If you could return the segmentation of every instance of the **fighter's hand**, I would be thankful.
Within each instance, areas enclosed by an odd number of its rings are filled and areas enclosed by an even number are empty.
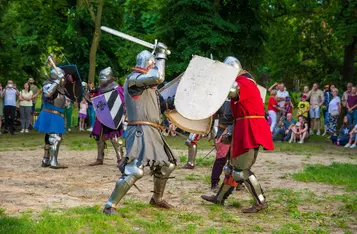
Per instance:
[[[155,52],[156,58],[166,59],[168,54],[169,56],[171,53],[168,49],[166,45],[164,43],[160,42],[156,45]]]

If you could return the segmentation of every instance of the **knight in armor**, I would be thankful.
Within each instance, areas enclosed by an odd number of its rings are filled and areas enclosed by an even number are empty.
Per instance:
[[[182,167],[180,168],[185,169],[194,169],[195,165],[195,161],[197,153],[197,144],[201,137],[201,135],[199,134],[190,133],[188,138],[185,142],[186,146],[188,146],[188,160],[186,164]]]
[[[36,129],[40,132],[45,133],[45,138],[44,155],[42,161],[42,167],[49,167],[55,169],[68,167],[62,166],[58,163],[58,156],[59,150],[62,140],[62,135],[65,131],[64,114],[65,103],[66,99],[64,86],[66,81],[65,72],[60,68],[53,68],[50,73],[50,76],[44,83],[42,91],[43,106],[34,127]],[[71,80],[67,80],[67,82],[72,82]]]
[[[163,199],[164,192],[167,181],[174,170],[176,166],[176,160],[171,150],[163,138],[162,134],[161,117],[160,106],[161,108],[160,97],[156,87],[165,80],[165,62],[168,52],[166,46],[162,43],[158,43],[154,55],[145,49],[137,55],[137,63],[132,73],[128,76],[124,85],[124,94],[127,111],[128,126],[126,130],[126,155],[122,170],[122,175],[116,183],[114,190],[105,205],[104,210],[105,214],[111,214],[116,213],[116,206],[134,184],[138,180],[144,176],[144,167],[149,166],[154,178],[154,189],[150,204],[161,208],[169,208],[173,207]]]
[[[91,88],[89,84],[85,82],[82,82],[82,84],[84,96],[85,99],[88,104],[88,111],[87,109],[89,124],[90,127],[87,130],[92,132],[95,121],[95,114],[92,101],[91,100],[91,99],[94,95],[94,93]]]
[[[226,58],[225,63],[235,66],[240,70],[235,82],[229,94],[231,101],[231,108],[233,119],[233,130],[231,146],[230,160],[224,168],[225,176],[226,181],[233,180],[238,183],[243,183],[254,199],[254,203],[252,207],[243,210],[244,213],[255,213],[267,208],[267,201],[260,184],[251,169],[257,158],[260,146],[267,150],[273,150],[274,147],[269,126],[264,116],[264,105],[257,85],[253,78],[247,71],[243,70],[238,59],[230,56]],[[214,203],[223,205],[228,196],[230,195],[234,188],[230,183],[223,183],[218,193],[212,196],[204,195],[200,196],[205,200]]]
[[[116,153],[117,162],[117,166],[120,167],[123,158],[124,152],[123,150],[124,144],[123,140],[119,137],[123,134],[124,123],[119,126],[118,129],[112,129],[108,127],[101,123],[98,117],[95,122],[92,130],[91,135],[96,141],[97,145],[97,157],[95,162],[88,165],[92,166],[103,165],[104,158],[106,145],[106,141],[110,140]],[[100,71],[99,77],[100,81],[100,85],[95,89],[91,91],[93,97],[98,96],[111,91],[116,90],[118,93],[122,103],[124,103],[124,92],[123,88],[116,83],[114,78],[112,69],[109,67]]]

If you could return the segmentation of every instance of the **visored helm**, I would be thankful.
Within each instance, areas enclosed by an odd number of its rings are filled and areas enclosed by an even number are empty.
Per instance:
[[[112,67],[108,67],[100,71],[99,77],[100,83],[100,85],[104,85],[114,80],[113,72],[111,68]]]
[[[242,67],[240,61],[236,58],[232,56],[228,56],[224,61],[224,63],[239,69],[240,70],[242,70]]]
[[[65,74],[65,73],[61,68],[57,68],[57,72],[56,69],[52,68],[54,69],[51,69],[50,75],[51,79],[55,80],[64,78]]]
[[[149,51],[145,50],[141,52],[137,55],[136,62],[136,67],[138,67],[146,69],[151,65],[155,63],[155,59],[153,55]]]

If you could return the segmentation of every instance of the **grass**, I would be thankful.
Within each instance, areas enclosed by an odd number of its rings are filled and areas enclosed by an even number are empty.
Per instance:
[[[328,166],[319,164],[313,165],[306,166],[302,172],[298,173],[292,175],[293,179],[300,181],[307,182],[319,182],[331,184],[336,185],[346,185],[348,191],[357,191],[357,167],[355,164],[345,163],[339,163],[335,162]]]

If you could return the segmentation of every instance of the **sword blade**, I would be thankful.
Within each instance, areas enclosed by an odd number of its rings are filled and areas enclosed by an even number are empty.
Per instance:
[[[134,37],[118,31],[107,27],[106,26],[102,26],[101,29],[102,30],[106,32],[122,38],[130,41],[141,45],[151,49],[155,49],[155,45],[137,38]]]

